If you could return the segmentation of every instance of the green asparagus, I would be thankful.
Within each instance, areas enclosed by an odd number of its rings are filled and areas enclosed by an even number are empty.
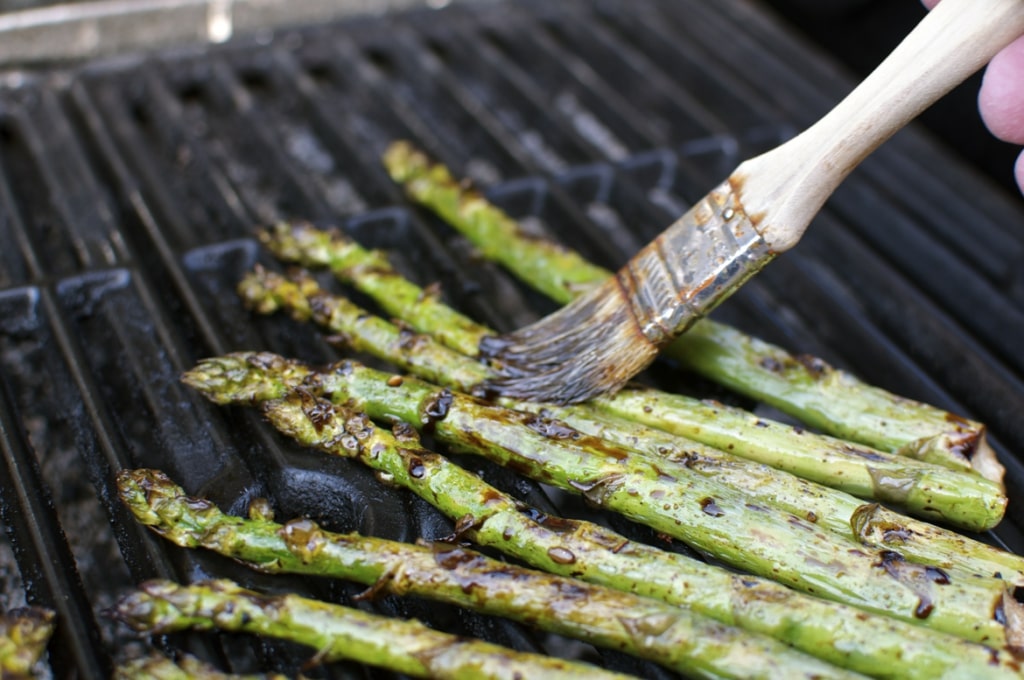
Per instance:
[[[930,406],[905,399],[868,385],[814,357],[797,356],[724,325],[707,319],[696,324],[665,351],[668,355],[693,371],[745,395],[771,405],[831,435],[891,452],[908,452],[957,467],[963,466],[963,453],[971,454],[971,463],[982,475],[1001,483],[1004,471],[984,439],[984,426]],[[383,161],[393,179],[403,185],[409,196],[438,214],[473,243],[486,258],[497,261],[533,287],[562,304],[606,279],[611,273],[586,261],[582,256],[558,244],[525,234],[516,222],[473,189],[455,180],[446,167],[432,162],[406,142],[396,142],[385,153]]]
[[[520,404],[519,408],[556,418],[585,433],[602,438],[629,450],[645,454],[652,459],[661,458],[681,462],[696,473],[712,475],[719,482],[744,491],[752,502],[807,518],[819,526],[845,537],[854,537],[864,545],[897,550],[909,560],[968,575],[997,577],[1013,585],[1024,585],[1024,558],[941,527],[900,514],[876,503],[866,504],[849,494],[736,458],[716,449],[687,444],[677,436],[621,418],[610,417],[602,413],[590,414],[578,406],[558,407],[543,405]],[[864,521],[870,509],[871,523]],[[885,530],[868,530],[871,525]]]
[[[270,271],[258,269],[243,278],[238,287],[239,294],[246,305],[265,315],[285,307],[295,318],[302,320],[314,319],[331,330],[337,339],[342,340],[353,350],[384,357],[409,357],[402,367],[412,370],[415,362],[417,373],[427,380],[439,383],[450,381],[460,386],[475,386],[490,375],[489,369],[483,364],[456,354],[428,338],[369,313],[349,301],[322,291],[314,279],[299,274],[292,281]],[[464,359],[457,363],[452,358]]]
[[[734,566],[817,595],[998,646],[1005,643],[1005,630],[996,617],[1006,585],[993,579],[954,578],[934,567],[907,563],[897,551],[875,551],[818,528],[809,520],[748,503],[744,493],[701,475],[686,475],[686,465],[669,461],[658,464],[558,423],[535,415],[501,408],[409,378],[402,379],[345,361],[328,373],[313,374],[308,367],[270,355],[240,354],[205,362],[188,373],[185,380],[219,403],[279,397],[301,382],[303,388],[295,398],[308,398],[305,414],[316,422],[327,410],[314,394],[327,394],[338,403],[348,403],[376,419],[408,422],[431,430],[436,438],[454,450],[481,455],[541,481],[585,496],[592,503],[612,510],[683,541]]]
[[[400,319],[411,327],[431,335],[444,345],[468,356],[476,356],[481,338],[493,334],[491,330],[453,309],[442,301],[440,288],[434,284],[423,288],[404,277],[396,270],[382,251],[366,249],[339,230],[320,230],[307,223],[281,223],[259,233],[259,239],[279,260],[307,267],[327,267],[341,280],[354,286],[381,305],[388,315]]]
[[[1007,500],[1002,485],[978,475],[956,472],[945,467],[883,452],[805,431],[729,406],[649,389],[627,389],[611,397],[601,397],[592,401],[593,407],[614,415],[661,430],[698,440],[704,443],[858,496],[898,505],[914,515],[944,522],[972,531],[993,529],[1004,517]]]
[[[795,592],[770,581],[741,575],[628,539],[601,526],[582,521],[551,517],[531,510],[440,455],[420,448],[411,427],[396,428],[397,438],[360,417],[351,427],[367,434],[364,439],[343,436],[339,407],[323,404],[326,415],[310,421],[302,396],[266,401],[262,408],[270,421],[299,442],[334,455],[357,458],[389,482],[412,491],[455,521],[457,533],[545,571],[570,576],[692,608],[725,623],[766,634],[836,664],[882,678],[1014,677],[1014,657],[920,627]],[[193,379],[208,385],[210,395],[226,403],[252,404],[270,397],[265,384],[234,365],[211,361]],[[290,365],[265,355],[253,355],[261,370],[287,372]]]
[[[419,622],[385,618],[344,606],[316,601],[290,594],[271,596],[244,589],[231,581],[218,580],[191,585],[181,585],[167,581],[149,581],[120,602],[117,608],[118,617],[139,631],[156,635],[191,629],[253,633],[308,645],[317,650],[315,660],[321,663],[350,660],[418,677],[443,678],[584,678],[621,679],[627,677],[584,664],[515,651],[477,640],[462,638],[430,629]]]
[[[772,474],[759,466],[743,464],[730,454],[746,453],[747,457],[783,468],[797,466],[817,481],[844,489],[852,486],[866,496],[892,501],[897,492],[908,509],[972,529],[990,528],[1002,515],[1006,499],[997,485],[983,478],[856,447],[812,434],[796,434],[788,427],[735,410],[716,408],[692,399],[657,392],[628,390],[614,397],[597,399],[593,404],[559,407],[507,401],[516,408],[530,410],[541,408],[589,434],[615,439],[617,444],[658,457],[681,448],[717,462],[712,472],[722,480],[747,489],[753,502],[782,507],[794,514],[816,517],[820,523],[849,537],[851,515],[860,503],[843,493],[799,483],[788,475]],[[343,298],[324,292],[308,275],[289,280],[272,272],[258,271],[244,278],[238,289],[246,303],[266,313],[284,307],[299,319],[314,318],[357,349],[383,358],[434,383],[462,390],[479,384],[489,373],[487,366],[439,345],[429,337],[415,336],[372,315]],[[958,552],[936,551],[934,542],[914,540],[903,545],[903,553],[945,567],[954,567],[957,555],[965,557],[967,572],[982,574],[1002,573],[1007,579],[1024,583],[1024,559],[923,523],[901,518],[917,538],[945,535],[944,544],[957,546]],[[647,421],[688,437],[709,440],[729,454],[656,431],[638,429],[633,420]],[[594,414],[595,407],[622,417],[616,420]]]
[[[23,607],[8,611],[0,617],[0,677],[15,680],[32,678],[53,634],[56,624],[54,611],[39,607]]]
[[[418,546],[352,534],[342,535],[325,531],[309,520],[296,520],[283,525],[263,518],[247,519],[226,515],[204,499],[190,498],[162,473],[150,470],[123,471],[117,479],[121,497],[140,521],[182,547],[206,547],[268,573],[297,573],[353,580],[371,587],[368,592],[428,598],[527,623],[546,630],[648,659],[688,676],[734,678],[776,677],[799,678],[846,677],[845,673],[773,639],[719,623],[707,617],[650,598],[503,563],[460,547],[444,544]],[[346,423],[347,433],[364,439],[372,435],[359,430],[351,416],[337,420]]]
[[[131,659],[119,664],[115,669],[113,676],[114,680],[287,680],[287,676],[276,674],[250,674],[242,675],[223,673],[212,667],[189,655],[182,655],[177,661],[156,653],[147,656]]]

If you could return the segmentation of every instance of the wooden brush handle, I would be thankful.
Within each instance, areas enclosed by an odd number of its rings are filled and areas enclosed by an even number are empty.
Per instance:
[[[746,211],[775,252],[785,250],[794,245],[830,194],[865,157],[917,115],[988,62],[999,51],[1024,32],[1024,0],[944,0],[924,18],[882,64],[828,114],[803,133],[770,152],[742,163],[730,178]]]

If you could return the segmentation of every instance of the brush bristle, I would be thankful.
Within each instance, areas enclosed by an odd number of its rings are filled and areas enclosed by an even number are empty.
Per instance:
[[[529,326],[507,335],[489,338],[481,342],[481,354],[493,360],[501,376],[484,385],[486,391],[509,397],[564,404],[581,402],[600,394],[615,392],[653,361],[659,349],[644,336],[620,287],[613,276],[609,281],[554,313]]]

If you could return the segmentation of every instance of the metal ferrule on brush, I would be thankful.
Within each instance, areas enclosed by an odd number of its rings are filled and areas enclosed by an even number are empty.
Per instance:
[[[678,335],[722,301],[768,263],[775,254],[757,231],[744,211],[729,182],[725,182],[711,192],[631,260],[617,275],[639,327],[649,341],[659,346]]]

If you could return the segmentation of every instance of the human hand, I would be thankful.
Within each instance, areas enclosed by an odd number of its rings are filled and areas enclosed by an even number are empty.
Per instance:
[[[999,139],[1016,144],[1024,144],[1024,37],[1018,39],[997,55],[986,68],[979,96],[979,108],[982,118],[989,129]],[[1024,152],[1016,159],[1015,176],[1018,185],[1024,193]],[[941,0],[921,0],[930,10]]]

